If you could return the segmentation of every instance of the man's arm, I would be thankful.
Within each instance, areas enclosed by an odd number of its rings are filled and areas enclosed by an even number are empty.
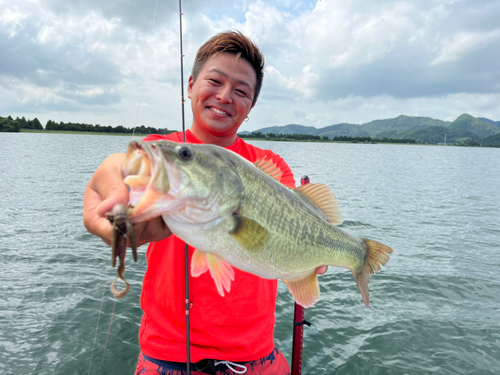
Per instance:
[[[127,204],[129,199],[129,194],[126,186],[123,182],[122,167],[125,156],[125,154],[113,154],[106,159],[97,169],[87,185],[84,196],[84,203],[83,218],[84,224],[89,232],[102,238],[104,242],[110,245],[112,232],[112,228],[109,222],[105,217],[106,213],[111,211],[116,204]],[[134,225],[136,233],[138,246],[147,243],[161,240],[171,235],[170,229],[166,226],[162,218],[160,217],[145,222]]]

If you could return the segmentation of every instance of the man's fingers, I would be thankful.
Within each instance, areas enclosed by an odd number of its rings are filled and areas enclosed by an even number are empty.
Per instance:
[[[127,204],[129,199],[129,193],[127,187],[123,182],[122,167],[125,158],[125,154],[113,154],[106,159],[96,171],[89,182],[85,191],[83,217],[85,226],[89,232],[102,238],[109,245],[112,237],[112,227],[109,222],[105,217],[106,213],[111,212],[113,208],[116,204]],[[138,246],[146,243],[159,241],[168,237],[172,234],[161,217],[134,225]]]
[[[327,272],[328,268],[327,266],[321,266],[316,269],[316,274],[321,275]]]
[[[146,243],[159,241],[169,237],[172,233],[164,222],[162,217],[158,217],[145,222],[139,223],[134,225],[136,233],[138,246]]]
[[[86,188],[84,196],[84,203],[83,218],[84,224],[89,232],[102,238],[106,243],[110,242],[112,231],[111,225],[105,217],[106,213],[111,211],[114,206],[119,203],[124,204],[128,203],[128,191],[126,186],[123,182],[121,168],[125,154],[114,154],[107,158],[96,171],[90,180]]]

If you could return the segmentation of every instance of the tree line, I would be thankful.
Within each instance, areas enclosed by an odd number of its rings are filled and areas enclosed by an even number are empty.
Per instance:
[[[280,134],[270,133],[264,134],[261,132],[253,132],[250,134],[238,134],[239,137],[244,138],[271,138],[279,140],[283,139],[304,141],[302,140],[323,140],[325,141],[330,139],[325,136],[321,137],[321,136],[306,134]]]
[[[311,141],[336,141],[358,143],[356,142],[373,143],[408,143],[413,144],[417,142],[413,139],[390,139],[385,137],[381,139],[368,137],[360,137],[340,136],[336,136],[331,139],[327,136],[314,135],[306,134],[280,134],[270,133],[264,134],[261,132],[253,132],[249,134],[238,134],[242,138],[270,138],[274,140],[288,140]]]
[[[51,120],[48,120],[45,129],[55,131],[71,131],[86,132],[109,133],[121,133],[125,134],[129,133],[144,134],[166,134],[172,132],[167,129],[162,129],[151,127],[147,127],[143,125],[139,126],[135,128],[127,128],[121,125],[116,126],[114,127],[109,125],[107,126],[80,123],[67,123],[61,122],[57,123]]]
[[[24,116],[21,118],[17,117],[15,120],[10,116],[5,118],[0,116],[0,132],[20,132],[21,129],[36,130],[66,131],[85,132],[108,133],[118,133],[129,134],[134,132],[137,134],[167,134],[173,132],[167,129],[148,127],[142,125],[133,129],[127,128],[121,125],[115,126],[103,126],[98,124],[94,125],[90,124],[68,122],[68,123],[61,122],[57,123],[49,119],[46,124],[45,129],[36,117],[32,120],[26,120]]]
[[[43,130],[43,127],[40,122],[36,117],[32,120],[26,120],[24,116],[21,118],[17,117],[15,120],[10,116],[5,118],[0,116],[0,132],[18,132],[22,129]]]

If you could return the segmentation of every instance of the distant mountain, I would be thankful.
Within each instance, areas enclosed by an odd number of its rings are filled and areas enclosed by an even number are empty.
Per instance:
[[[494,147],[500,147],[500,133],[493,135],[487,137],[482,140],[482,144],[485,146]]]
[[[448,123],[444,121],[430,118],[428,117],[414,117],[402,115],[398,117],[393,119],[377,120],[361,125],[367,128],[374,136],[378,136],[381,132],[390,131],[413,131],[425,128],[431,126],[446,126]]]
[[[482,121],[494,124],[500,127],[500,121],[494,121],[490,119],[482,117],[478,117],[477,119]]]
[[[331,139],[336,136],[384,138],[395,139],[413,139],[425,143],[443,143],[446,134],[447,144],[465,140],[478,141],[488,136],[500,133],[500,123],[484,118],[476,118],[467,114],[463,114],[452,122],[444,121],[427,117],[417,117],[401,115],[395,118],[372,121],[361,125],[345,123],[333,125],[318,129],[313,127],[294,124],[264,128],[256,131],[265,134],[273,133],[286,135],[294,134],[326,136]]]
[[[427,117],[413,117],[402,115],[396,118],[380,120],[375,120],[361,125],[349,124],[345,123],[336,125],[328,126],[317,130],[311,134],[323,136],[327,136],[330,138],[337,136],[364,137],[381,138],[378,134],[389,131],[400,132],[422,129],[429,126],[444,126],[448,124],[443,121],[434,119]],[[394,138],[399,138],[401,137],[395,136]]]
[[[461,129],[450,129],[449,127],[439,126],[433,126],[407,133],[404,137],[410,139],[415,139],[419,143],[444,143],[446,138],[446,143],[453,144],[458,141],[462,141],[468,139],[477,141],[481,138],[474,133],[467,130]]]
[[[267,134],[271,133],[278,134],[311,134],[318,129],[314,127],[294,124],[284,126],[280,126],[268,127],[257,130],[263,134]]]
[[[478,135],[481,139],[495,134],[500,133],[500,127],[493,123],[482,121],[470,115],[466,114],[463,114],[448,126],[448,128],[453,129],[461,129],[470,131]]]

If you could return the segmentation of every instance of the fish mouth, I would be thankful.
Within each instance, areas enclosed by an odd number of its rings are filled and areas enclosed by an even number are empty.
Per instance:
[[[129,205],[127,213],[128,218],[134,223],[145,221],[167,213],[171,210],[175,198],[171,195],[173,186],[171,181],[175,179],[174,172],[170,171],[159,147],[153,142],[132,141],[129,145],[125,158],[122,170],[124,182],[129,188]]]

